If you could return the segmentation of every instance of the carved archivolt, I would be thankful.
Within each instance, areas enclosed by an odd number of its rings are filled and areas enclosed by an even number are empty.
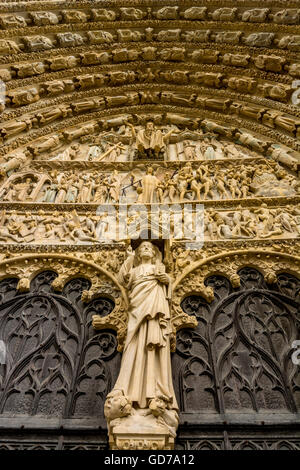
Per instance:
[[[0,17],[0,79],[7,85],[0,106],[2,122],[0,136],[6,144],[3,154],[43,137],[57,144],[59,140],[72,141],[72,128],[65,135],[62,130],[86,122],[88,113],[88,135],[93,125],[97,133],[100,118],[115,109],[126,109],[130,106],[150,105],[160,109],[165,106],[196,108],[217,114],[216,119],[231,119],[235,126],[243,120],[247,123],[246,128],[251,129],[259,123],[261,135],[273,134],[274,139],[300,149],[294,138],[300,135],[299,112],[295,105],[298,95],[293,83],[300,77],[300,65],[298,55],[300,48],[297,26],[299,22],[299,10],[293,2],[265,2],[263,7],[253,7],[252,2],[242,1],[228,7],[228,2],[218,2],[218,5],[192,6],[184,2],[175,6],[163,1],[159,5],[133,5],[124,0],[115,4],[110,2],[99,5],[76,2],[76,9],[73,4],[45,3],[41,6],[29,1],[24,11],[12,4],[4,4]],[[102,112],[102,116],[93,115]]]

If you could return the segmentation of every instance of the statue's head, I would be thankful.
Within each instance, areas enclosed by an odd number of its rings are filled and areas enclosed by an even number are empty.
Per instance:
[[[70,221],[68,224],[68,226],[70,230],[74,230],[76,226],[75,227],[75,223]]]
[[[155,130],[154,129],[154,122],[152,121],[147,121],[146,126],[146,130],[151,131]]]
[[[151,400],[149,404],[149,408],[154,416],[158,417],[159,416],[163,415],[167,407],[167,401],[162,397],[155,397],[155,398]]]
[[[117,418],[121,418],[130,415],[132,410],[132,402],[124,394],[123,390],[114,390],[108,394],[107,397],[104,408],[104,413],[107,420],[110,421]]]
[[[139,246],[137,250],[137,255],[140,259],[145,258],[154,259],[156,254],[155,249],[152,243],[148,241],[143,241]]]

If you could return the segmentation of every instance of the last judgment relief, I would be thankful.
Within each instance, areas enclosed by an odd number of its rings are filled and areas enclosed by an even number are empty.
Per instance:
[[[300,342],[299,329],[300,295],[299,267],[300,261],[300,110],[300,10],[297,0],[265,0],[264,5],[255,0],[129,2],[122,1],[30,2],[1,2],[0,31],[0,449],[171,450],[300,449]]]

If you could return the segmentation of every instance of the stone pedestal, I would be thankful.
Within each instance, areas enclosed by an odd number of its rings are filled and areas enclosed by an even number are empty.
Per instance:
[[[112,422],[109,435],[109,441],[110,449],[115,450],[170,450],[174,449],[174,431],[157,418],[152,415],[137,414],[118,419]]]

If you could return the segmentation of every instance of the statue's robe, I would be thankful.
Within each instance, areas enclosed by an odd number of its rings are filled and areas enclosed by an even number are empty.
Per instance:
[[[161,151],[164,146],[163,135],[161,131],[160,130],[156,130],[152,131],[150,135],[148,135],[145,129],[143,129],[138,131],[136,138],[136,142],[137,148],[140,151],[151,149],[153,149],[157,154]]]
[[[172,331],[170,321],[170,311],[166,293],[166,286],[160,283],[155,277],[155,264],[142,264],[130,270],[130,278],[127,287],[130,291],[129,300],[130,300],[128,326],[120,373],[114,388],[122,390],[127,397],[141,408],[147,408],[150,400],[156,397],[165,399],[169,409],[178,409],[172,382],[170,352],[170,335]]]

